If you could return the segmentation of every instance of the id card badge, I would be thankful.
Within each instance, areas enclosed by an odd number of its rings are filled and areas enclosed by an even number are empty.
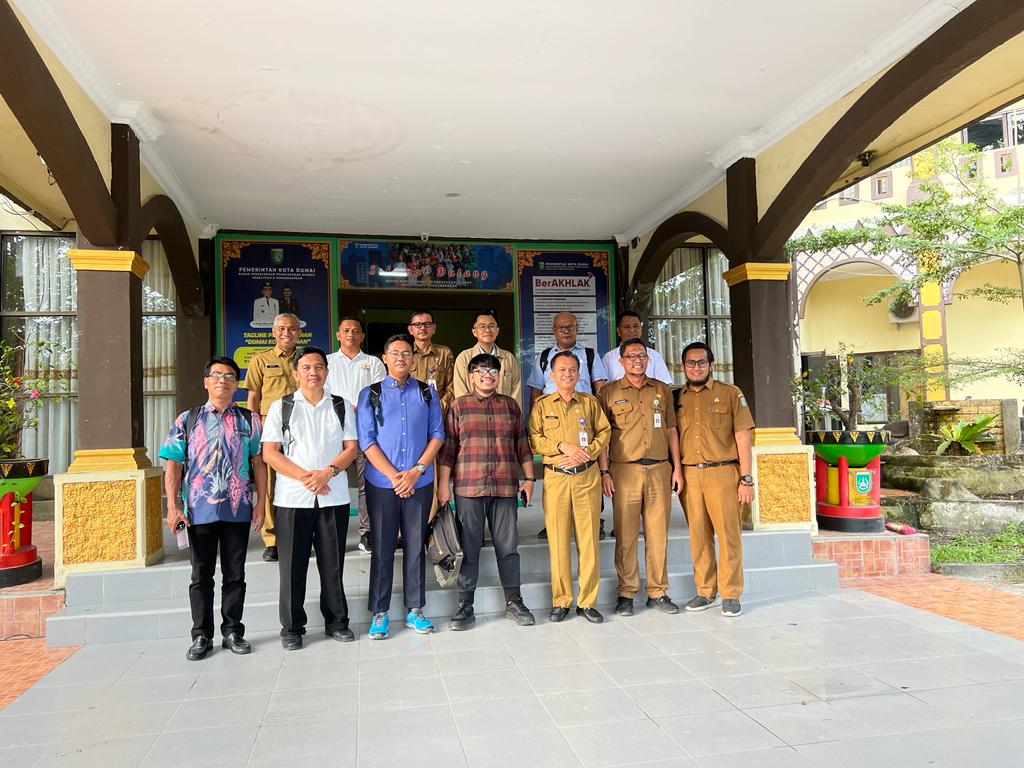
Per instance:
[[[663,427],[662,420],[662,412],[654,412],[654,428],[659,429]]]
[[[437,389],[436,380],[431,378],[427,382],[428,386],[436,391]]]
[[[580,447],[588,447],[589,443],[588,434],[586,430],[581,430],[579,433],[579,443]]]

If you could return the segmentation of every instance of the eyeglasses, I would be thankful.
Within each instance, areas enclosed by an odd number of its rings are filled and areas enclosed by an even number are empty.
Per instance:
[[[494,377],[498,376],[500,372],[499,369],[489,368],[488,369],[482,368],[477,368],[470,372],[473,373],[477,373],[481,375],[488,375]]]
[[[634,362],[646,360],[650,357],[645,353],[633,353],[622,356],[627,360]]]
[[[434,326],[434,322],[412,322],[408,324],[410,328],[425,329]]]
[[[237,381],[237,376],[231,372],[212,371],[207,376],[216,380],[222,380],[226,382],[232,382]]]
[[[479,324],[474,326],[475,329],[482,331],[493,331],[498,329],[498,324]]]
[[[684,365],[686,368],[697,369],[707,368],[710,364],[709,360],[705,359],[700,360],[688,360],[684,361]]]
[[[577,326],[574,324],[570,325],[563,325],[555,326],[555,330],[562,333],[567,333],[571,332],[575,330]]]
[[[392,359],[397,360],[402,358],[406,359],[410,358],[414,354],[410,351],[390,351],[385,354]]]

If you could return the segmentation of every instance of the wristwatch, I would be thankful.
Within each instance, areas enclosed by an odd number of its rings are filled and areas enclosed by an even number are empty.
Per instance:
[[[754,482],[753,477],[748,474],[746,475],[741,475],[739,479],[740,484],[747,486],[753,486]]]
[[[332,476],[336,477],[342,470],[338,467],[336,465],[330,464],[329,467],[330,468],[332,472]]]
[[[421,475],[425,473],[426,467],[424,464],[420,463],[415,466],[415,468]]]

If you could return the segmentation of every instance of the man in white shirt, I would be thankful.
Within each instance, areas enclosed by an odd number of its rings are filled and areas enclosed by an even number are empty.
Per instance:
[[[280,610],[282,645],[287,650],[301,649],[307,617],[303,607],[311,546],[315,549],[320,581],[320,603],[328,636],[345,643],[355,639],[349,627],[348,610],[342,579],[350,500],[347,479],[343,474],[358,452],[356,421],[351,408],[342,398],[323,391],[328,372],[327,355],[317,347],[306,347],[298,353],[293,373],[299,390],[274,402],[267,415],[261,442],[263,459],[279,473],[274,493],[280,574]]]
[[[273,288],[271,282],[265,282],[261,284],[261,297],[254,300],[252,325],[256,327],[271,327],[276,317],[280,312],[278,300],[272,297]]]
[[[360,347],[366,334],[360,318],[349,316],[341,319],[336,335],[340,345],[340,350],[327,356],[328,370],[326,389],[329,393],[342,396],[353,411],[353,418],[360,390],[383,380],[386,374],[386,369],[381,359],[362,352]],[[367,510],[365,490],[365,476],[366,460],[361,451],[349,469],[349,483],[358,485],[359,491],[358,517],[359,549],[368,554],[371,550],[370,523]]]
[[[619,343],[635,338],[646,339],[643,333],[643,327],[640,316],[635,311],[624,311],[618,316],[617,331]],[[674,386],[673,378],[662,355],[647,344],[648,366],[646,374],[649,378],[660,380],[670,387]],[[603,357],[603,364],[608,377],[608,381],[617,381],[626,375],[620,360],[620,350],[617,346],[607,352]]]
[[[453,380],[454,398],[474,392],[469,375],[469,361],[478,354],[489,354],[499,358],[500,368],[497,393],[511,397],[522,406],[522,387],[520,366],[517,357],[510,352],[497,347],[496,340],[500,330],[493,310],[482,310],[476,313],[471,330],[472,334],[477,340],[477,345],[461,352],[456,359]]]

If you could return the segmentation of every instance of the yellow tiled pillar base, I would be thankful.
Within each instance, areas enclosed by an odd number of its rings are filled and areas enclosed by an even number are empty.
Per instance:
[[[817,532],[814,498],[813,463],[813,448],[800,443],[794,429],[755,429],[752,473],[755,485],[755,496],[752,504],[743,509],[744,527],[755,530],[809,530],[813,533]]]
[[[163,556],[162,469],[157,466],[143,469],[64,473],[54,476],[55,502],[55,536],[54,577],[56,586],[64,587],[68,573],[78,571],[93,571],[146,566],[160,561]]]

